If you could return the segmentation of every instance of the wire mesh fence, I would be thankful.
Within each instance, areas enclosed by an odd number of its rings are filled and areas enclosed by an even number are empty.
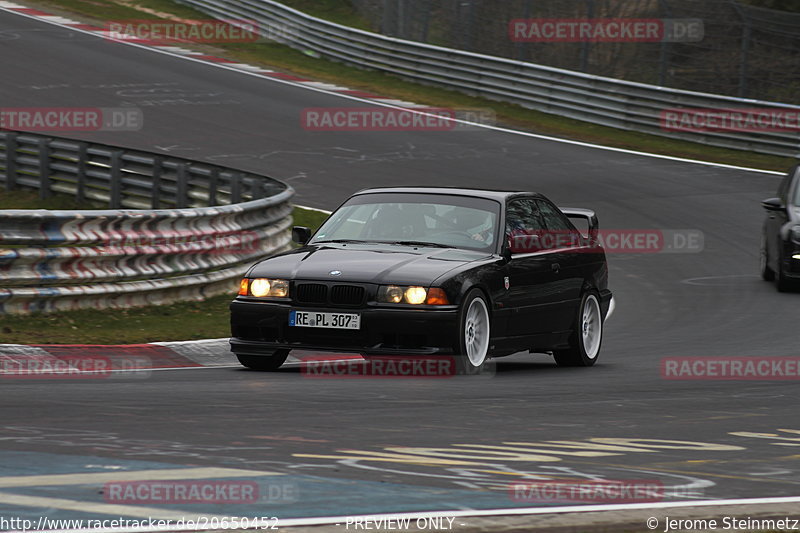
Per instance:
[[[593,74],[682,89],[786,103],[800,103],[800,13],[789,13],[746,5],[734,0],[376,0],[352,0],[359,13],[372,22],[376,31],[390,36]],[[570,40],[558,39],[524,40],[510,31],[513,21],[566,21],[633,20],[660,21],[695,19],[701,23],[702,35],[694,39],[630,39],[615,43],[590,38]]]

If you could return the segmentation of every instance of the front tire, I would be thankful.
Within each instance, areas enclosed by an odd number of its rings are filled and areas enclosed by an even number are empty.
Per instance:
[[[797,286],[796,281],[790,278],[785,275],[783,255],[782,250],[779,254],[776,276],[775,274],[776,287],[779,292],[790,292],[795,290]]]
[[[760,273],[763,280],[771,282],[775,279],[775,273],[769,265],[769,259],[766,238],[766,236],[762,235],[761,245],[760,250]]]
[[[456,368],[459,374],[478,374],[482,372],[487,361],[490,342],[491,327],[487,301],[482,292],[477,289],[471,289],[464,298],[459,316],[459,335],[458,344],[459,350],[456,356]]]
[[[276,350],[270,355],[263,355],[256,356],[252,355],[236,354],[238,361],[244,366],[250,369],[258,371],[274,371],[281,367],[282,365],[288,357],[290,350],[283,349],[285,350]]]
[[[570,337],[570,345],[568,349],[554,351],[554,357],[558,366],[581,366],[586,367],[594,365],[598,358],[602,341],[603,329],[603,320],[601,308],[597,296],[591,292],[583,294],[576,319],[576,325]]]

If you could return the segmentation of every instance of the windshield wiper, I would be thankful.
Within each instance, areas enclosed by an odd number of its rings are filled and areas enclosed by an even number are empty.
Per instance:
[[[360,243],[371,242],[369,241],[360,240],[352,239],[332,239],[328,240],[321,240],[315,241],[309,244],[335,243]]]
[[[394,241],[392,242],[388,242],[388,244],[404,245],[411,246],[423,246],[445,248],[456,248],[452,246],[439,243],[428,242],[422,241]]]

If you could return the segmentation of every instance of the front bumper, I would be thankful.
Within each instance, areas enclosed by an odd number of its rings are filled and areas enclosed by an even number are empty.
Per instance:
[[[616,302],[610,290],[606,289],[600,291],[600,303],[601,311],[604,317],[604,321],[608,320],[613,314],[616,308]]]
[[[793,257],[800,254],[800,245],[790,240],[790,241],[784,243],[783,258],[783,265],[781,265],[783,270],[783,275],[788,278],[795,279],[800,279],[800,259],[796,259]]]
[[[417,355],[452,354],[457,337],[458,325],[458,310],[454,305],[444,309],[431,307],[417,309],[376,307],[348,308],[299,307],[286,303],[246,300],[235,300],[230,304],[232,337],[230,341],[232,351],[237,354],[248,355],[266,355],[278,349],[299,349],[352,352],[367,355]],[[361,314],[361,326],[359,330],[343,330],[289,326],[289,312],[293,310],[356,313]]]

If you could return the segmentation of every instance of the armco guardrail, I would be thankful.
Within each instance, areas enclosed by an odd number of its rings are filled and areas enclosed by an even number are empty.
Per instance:
[[[87,308],[126,307],[202,298],[233,289],[246,268],[255,261],[289,247],[293,189],[274,179],[212,165],[98,144],[23,133],[0,131],[0,186],[8,190],[19,188],[38,189],[43,198],[55,192],[72,194],[83,200],[107,203],[112,209],[81,211],[21,210],[0,210],[0,314]]]
[[[394,38],[347,27],[315,18],[271,0],[178,0],[220,19],[245,19],[258,21],[262,35],[302,50],[311,50],[329,58],[361,67],[394,74],[407,78],[497,100],[515,103],[525,107],[592,123],[717,146],[783,156],[800,156],[800,139],[796,123],[792,131],[668,131],[662,127],[662,112],[676,108],[707,109],[794,108],[787,104],[746,99],[667,88],[597,76],[498,57],[484,55]]]

